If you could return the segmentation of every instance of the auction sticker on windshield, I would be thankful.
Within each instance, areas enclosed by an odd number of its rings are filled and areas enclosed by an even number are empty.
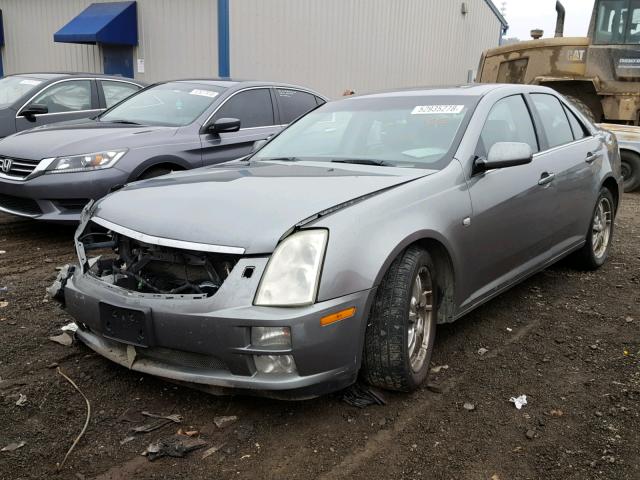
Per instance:
[[[411,115],[437,114],[457,114],[461,113],[464,108],[464,105],[426,105],[422,106],[417,106],[412,110]]]
[[[198,89],[194,89],[189,93],[192,95],[204,96],[207,97],[214,98],[219,95],[218,94],[217,92],[206,90]]]
[[[32,86],[38,85],[43,82],[36,80],[25,79],[21,81],[20,80],[20,84],[25,85],[34,85]]]

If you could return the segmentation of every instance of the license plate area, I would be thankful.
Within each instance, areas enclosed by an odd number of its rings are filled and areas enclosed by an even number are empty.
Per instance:
[[[120,307],[104,303],[99,304],[101,322],[103,327],[104,336],[111,339],[124,343],[146,348],[152,344],[152,330],[150,309],[132,309]]]

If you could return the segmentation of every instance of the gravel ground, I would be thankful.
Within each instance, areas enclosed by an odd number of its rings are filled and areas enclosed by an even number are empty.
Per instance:
[[[430,376],[431,387],[409,395],[387,394],[387,405],[358,409],[345,404],[338,394],[304,402],[293,403],[243,397],[214,397],[115,366],[79,344],[63,347],[47,339],[71,320],[56,304],[45,299],[44,290],[55,276],[55,267],[74,260],[70,229],[24,221],[0,214],[0,287],[9,287],[0,297],[0,447],[25,441],[24,446],[12,452],[0,452],[0,479],[107,479],[348,478],[503,479],[640,479],[640,194],[627,194],[616,222],[615,242],[609,262],[597,273],[576,272],[565,262],[542,272],[452,325],[439,327],[432,366],[449,366]],[[139,454],[151,443],[177,432],[195,430],[207,446],[182,458],[164,458],[151,462]],[[150,422],[140,412],[182,415],[182,425],[171,424],[123,443],[131,428]],[[56,370],[57,365],[75,381],[91,402],[92,416],[87,431],[59,473],[56,468],[85,423],[86,402]],[[216,416],[238,416],[238,421],[222,430],[215,425]],[[528,404],[518,411],[508,398],[526,393]],[[216,446],[221,449],[203,459],[204,450]]]

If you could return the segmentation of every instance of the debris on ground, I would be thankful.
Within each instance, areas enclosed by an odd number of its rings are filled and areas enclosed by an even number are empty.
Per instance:
[[[197,430],[183,430],[181,427],[177,432],[178,435],[182,435],[191,437],[198,436],[200,432]]]
[[[74,449],[79,441],[82,437],[86,431],[90,421],[91,415],[91,405],[87,397],[72,379],[70,378],[58,367],[57,369],[57,373],[67,380],[82,397],[85,401],[87,409],[87,413],[85,422],[83,427],[81,431],[74,441],[61,462],[56,465],[57,470],[60,471],[64,465],[68,457]]]
[[[386,405],[386,400],[380,391],[373,387],[358,383],[356,383],[344,390],[342,400],[349,405],[361,408],[373,405]]]
[[[69,333],[65,332],[61,334],[56,336],[53,336],[49,337],[49,341],[50,340],[61,345],[68,347],[72,345],[73,343],[73,338]]]
[[[430,372],[434,374],[436,374],[440,373],[441,370],[445,370],[449,368],[449,366],[447,365],[442,365],[438,366],[431,368]]]
[[[9,289],[8,287],[4,286],[2,287],[0,287],[0,293],[7,293]]]
[[[527,430],[526,434],[525,434],[528,439],[531,440],[535,438],[535,431],[531,429],[530,429],[528,430]]]
[[[225,446],[224,442],[217,444],[210,448],[204,451],[204,452],[201,458],[205,459],[220,450]]]
[[[7,252],[4,250],[0,250],[0,254],[4,254]]]
[[[21,441],[19,442],[14,442],[7,445],[1,449],[0,448],[0,452],[12,452],[17,450],[21,448],[26,445],[26,441]]]
[[[428,390],[435,393],[440,394],[444,391],[443,390],[441,386],[432,383],[428,383],[426,386],[427,390]]]
[[[463,405],[463,408],[468,411],[474,411],[475,409],[476,408],[474,404],[469,402],[465,402]]]
[[[165,416],[154,414],[147,412],[142,412],[142,415],[152,418],[157,419],[150,423],[140,426],[132,428],[130,432],[135,434],[144,433],[148,433],[159,429],[171,423],[175,423],[178,424],[182,422],[183,418],[181,415],[176,414]]]
[[[19,407],[23,407],[27,402],[27,396],[21,393],[20,392],[18,400],[15,403],[15,405]]]
[[[54,281],[51,286],[47,287],[46,291],[52,299],[57,300],[64,304],[64,289],[66,285],[67,280],[73,273],[75,269],[75,266],[68,264],[61,267],[55,268],[59,271]]]
[[[238,420],[238,416],[217,416],[219,417],[214,417],[214,422],[218,429],[223,429],[234,423]]]
[[[61,330],[65,332],[70,332],[74,333],[77,331],[78,327],[78,326],[75,322],[71,322],[61,327]]]
[[[512,397],[508,400],[513,403],[514,403],[515,407],[519,410],[525,405],[527,405],[527,396],[523,394],[517,397]]]
[[[483,347],[479,349],[478,348],[477,354],[481,356],[485,355],[488,351],[488,349]]]
[[[6,301],[0,301],[0,308],[4,308],[8,306],[9,303]]]
[[[207,444],[205,441],[198,438],[194,438],[180,435],[173,435],[159,440],[150,444],[142,454],[152,461],[165,456],[176,457],[183,457],[190,452],[203,447]]]
[[[560,417],[564,414],[562,410],[558,409],[554,409],[550,411],[550,415],[554,417]]]

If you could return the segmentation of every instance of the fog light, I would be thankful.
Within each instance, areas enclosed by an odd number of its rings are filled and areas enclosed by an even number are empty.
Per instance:
[[[287,374],[296,373],[296,366],[292,355],[254,355],[254,360],[257,371],[261,373],[270,374]]]
[[[255,347],[278,348],[278,349],[291,347],[291,332],[289,327],[251,327],[251,344]]]

